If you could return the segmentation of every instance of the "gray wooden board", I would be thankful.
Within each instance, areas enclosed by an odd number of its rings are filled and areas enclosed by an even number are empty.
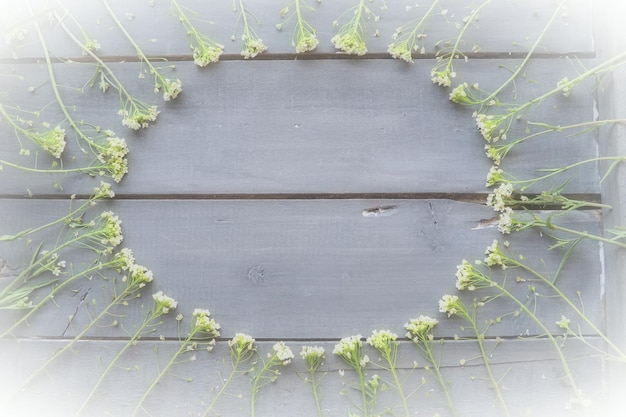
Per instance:
[[[174,102],[164,104],[152,92],[151,80],[137,80],[138,63],[111,64],[117,75],[148,101],[159,105],[163,112],[154,126],[138,133],[122,128],[117,94],[89,90],[80,95],[66,87],[80,88],[90,77],[94,68],[83,65],[59,65],[55,67],[67,105],[78,107],[74,117],[115,131],[129,141],[129,173],[115,190],[120,194],[168,195],[173,194],[392,193],[486,193],[484,183],[491,164],[483,152],[484,141],[477,131],[471,109],[461,108],[447,100],[449,92],[431,84],[429,73],[434,61],[420,61],[409,67],[389,60],[357,60],[349,61],[230,61],[200,72],[190,62],[179,62],[173,75],[184,80],[184,93]],[[565,131],[519,145],[502,164],[502,168],[519,179],[534,178],[537,169],[559,167],[597,156],[597,145],[594,132],[577,136]],[[56,125],[64,119],[46,82],[48,76],[44,65],[6,65],[2,72],[23,75],[24,79],[3,82],[15,103],[29,110],[45,109],[39,120]],[[52,176],[27,173],[6,166],[1,174],[0,195],[44,194],[89,193],[97,182],[83,173]],[[564,126],[594,119],[590,84],[584,84],[568,98],[554,97],[525,115],[530,120]],[[579,63],[563,59],[534,61],[517,84],[518,104],[550,90],[566,75],[573,76]],[[474,60],[456,63],[459,81],[477,82],[488,91],[507,79],[519,60]],[[540,192],[570,180],[564,192],[599,194],[598,171],[594,164],[588,164],[530,188]],[[0,126],[5,135],[0,142],[1,158],[28,166],[48,167],[51,160],[33,150],[30,157],[19,156],[20,145],[9,126]],[[68,127],[68,143],[63,163],[65,167],[85,166],[91,161],[78,151]],[[513,123],[508,140],[526,136],[527,124],[522,120]],[[29,86],[38,86],[35,93],[24,96]],[[503,100],[511,96],[513,86],[505,91]],[[27,140],[21,140],[24,147],[32,146]],[[52,188],[56,181],[64,190]],[[594,65],[589,60],[579,64]]]
[[[523,53],[528,51],[554,11],[554,5],[541,0],[526,1],[500,0],[483,9],[478,19],[468,31],[461,46],[461,51],[470,52],[478,45],[482,53]],[[157,57],[190,56],[189,42],[184,28],[172,14],[169,1],[156,0],[153,7],[146,1],[131,1],[111,0],[110,4],[126,28],[147,55]],[[540,45],[539,53],[584,54],[594,53],[590,0],[571,0],[547,33]],[[100,2],[90,2],[88,9],[81,0],[72,0],[63,2],[71,14],[75,16],[90,36],[101,43],[100,55],[136,57],[136,53]],[[413,1],[387,1],[387,10],[379,10],[384,3],[376,0],[368,6],[381,17],[378,22],[369,21],[365,29],[367,46],[370,53],[385,54],[396,29],[424,14],[431,2],[406,11],[406,7],[416,6]],[[180,0],[181,4],[199,13],[196,23],[202,32],[225,46],[225,54],[240,58],[241,44],[230,40],[235,30],[237,18],[229,1],[208,3],[197,0]],[[275,25],[281,22],[279,11],[288,2],[261,0],[244,2],[262,23],[259,28],[253,21],[251,25],[268,47],[267,54],[293,53],[292,40],[293,21],[286,23],[282,32],[276,30]],[[10,35],[14,30],[26,29],[25,40],[6,42],[0,46],[0,58],[42,57],[42,52],[26,4],[22,3],[2,15],[4,36]],[[477,6],[461,0],[441,0],[441,8],[449,10],[446,18],[435,16],[424,26],[426,52],[433,53],[437,42],[454,39],[460,30],[455,26]],[[320,43],[314,55],[337,53],[330,41],[336,33],[333,23],[349,8],[355,5],[355,1],[321,2],[309,1],[317,10],[313,13],[305,13],[305,17],[316,30]],[[82,51],[73,44],[56,24],[47,20],[47,11],[63,9],[49,2],[34,2],[35,13],[43,27],[49,47],[56,56],[79,57]],[[241,23],[237,29],[237,38],[241,37]],[[381,36],[374,36],[377,29]]]
[[[354,333],[368,333],[372,328],[389,327],[399,333],[404,322],[420,314],[437,315],[437,301],[443,294],[455,293],[455,269],[464,257],[471,261],[482,258],[484,250],[495,239],[504,240],[494,226],[484,227],[480,221],[495,215],[489,207],[446,200],[121,200],[97,207],[85,220],[110,207],[122,219],[126,246],[134,251],[137,262],[153,270],[155,278],[143,299],[116,311],[128,332],[139,325],[151,303],[149,295],[160,289],[180,302],[179,310],[187,315],[195,308],[209,308],[223,327],[223,334],[229,338],[236,332],[249,332],[261,338],[337,338]],[[91,280],[80,280],[58,295],[13,334],[59,337],[75,334],[107,304],[113,291],[110,282],[96,276]],[[590,241],[581,243],[559,279],[562,290],[575,301],[580,290],[586,312],[595,323],[602,322],[600,247]],[[53,220],[69,210],[67,201],[35,200],[2,200],[0,230],[14,232]],[[507,286],[549,324],[572,312],[552,298],[542,299],[552,292],[534,281],[515,283],[517,275],[530,278],[520,271],[510,270]],[[508,236],[513,253],[522,255],[541,272],[552,274],[563,253],[545,250],[554,242],[536,230]],[[542,333],[524,313],[516,317],[509,316],[489,330],[489,334],[501,336]],[[34,236],[30,246],[21,241],[2,244],[2,255],[13,269],[28,261],[34,248],[42,237]],[[576,230],[599,231],[598,212],[581,210],[556,221]],[[513,302],[499,299],[481,308],[481,322],[517,309]],[[441,335],[469,334],[470,329],[461,330],[462,320],[453,318],[440,323]],[[122,326],[110,327],[111,317],[89,335],[126,336]],[[87,251],[68,253],[76,271],[93,261],[94,255]],[[175,320],[169,319],[159,331],[170,338],[177,334]],[[2,329],[6,329],[20,313],[2,312]],[[489,292],[461,294],[467,304]],[[537,298],[529,293],[529,284],[537,285]],[[53,241],[59,231],[51,230],[46,241]],[[68,327],[68,317],[76,312],[72,322]],[[380,207],[388,207],[378,215],[374,215]],[[86,292],[87,303],[80,302]],[[555,324],[549,331],[559,331]]]
[[[81,341],[35,378],[17,395],[16,390],[54,350],[64,346],[65,341],[3,340],[0,344],[3,351],[12,354],[0,356],[0,365],[5,371],[0,382],[13,381],[11,385],[1,386],[0,409],[14,417],[28,417],[42,413],[53,416],[72,415],[100,376],[100,370],[124,345],[125,341]],[[565,407],[573,392],[562,380],[562,369],[550,341],[537,339],[511,341],[505,340],[496,346],[492,340],[485,341],[486,348],[491,354],[491,363],[513,415],[570,416]],[[304,380],[308,373],[299,353],[303,345],[316,345],[326,348],[326,360],[319,370],[321,407],[325,416],[340,416],[355,411],[360,399],[357,392],[351,388],[358,384],[356,376],[341,359],[331,353],[336,342],[287,342],[296,356],[292,364],[282,369],[280,379],[259,391],[256,410],[258,416],[316,416],[311,385]],[[213,352],[199,351],[186,353],[156,387],[144,405],[150,416],[183,415],[196,416],[202,414],[221,385],[219,374],[225,379],[230,371],[229,351],[226,342],[218,342]],[[119,364],[105,380],[85,414],[89,416],[128,416],[161,367],[165,366],[179,345],[175,342],[141,341],[122,356]],[[488,385],[480,359],[470,360],[480,353],[474,341],[446,341],[442,347],[435,346],[435,356],[441,358],[441,370],[460,416],[501,416],[502,411]],[[411,414],[450,416],[441,387],[432,374],[423,368],[428,364],[411,342],[401,342],[398,352],[397,368],[406,394],[416,389],[408,401]],[[589,356],[589,349],[570,339],[563,348],[570,359],[570,365],[583,391],[593,402],[596,411],[601,412],[604,393],[599,382],[602,374],[598,359]],[[250,374],[237,376],[214,410],[225,416],[248,415],[250,404]],[[390,384],[389,389],[379,393],[378,411],[391,406],[395,415],[403,414],[397,393]],[[385,381],[393,381],[388,372],[376,366],[380,355],[368,345],[363,351],[373,360],[366,371],[368,379],[376,373]],[[256,342],[258,351],[262,355],[271,350],[272,342]],[[466,359],[465,367],[458,366],[461,359]],[[188,361],[193,354],[196,361]]]
[[[621,346],[626,346],[626,310],[623,305],[626,294],[626,254],[623,249],[615,248],[607,245],[604,250],[606,266],[606,319],[607,331],[613,340]],[[603,228],[608,235],[608,230],[626,225],[626,170],[621,166],[602,186],[602,199],[614,208],[603,212]],[[601,57],[609,57],[621,52],[626,48],[622,34],[621,25],[616,17],[611,13],[610,2],[600,1],[596,16],[599,53]],[[626,80],[626,71],[621,67],[608,76],[599,97],[598,111],[601,117],[623,117],[626,110],[624,80]],[[601,130],[600,153],[603,155],[626,155],[626,130],[622,124]],[[622,364],[611,364],[610,377],[607,384],[613,391],[609,402],[614,410],[625,409],[626,401],[623,394],[626,383],[626,366]]]

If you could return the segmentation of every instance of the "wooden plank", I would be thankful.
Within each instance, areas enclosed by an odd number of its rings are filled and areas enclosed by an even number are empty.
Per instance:
[[[483,227],[484,220],[493,217],[493,211],[486,206],[443,200],[146,200],[120,200],[96,208],[86,219],[109,207],[123,220],[124,244],[133,250],[138,262],[154,271],[155,281],[145,292],[145,299],[115,310],[118,321],[128,328],[139,325],[151,303],[149,295],[160,290],[179,301],[182,314],[188,314],[195,308],[209,308],[223,325],[225,338],[237,332],[250,332],[261,338],[337,338],[349,333],[366,333],[372,328],[389,327],[398,333],[409,318],[421,314],[437,315],[437,301],[443,294],[456,293],[454,274],[462,259],[482,259],[484,250],[496,239],[504,239],[494,227]],[[108,304],[113,292],[111,273],[106,281],[94,274],[92,280],[78,280],[58,295],[13,334],[58,337],[77,333]],[[583,241],[563,270],[559,283],[563,291],[575,301],[579,290],[584,301],[585,311],[594,323],[601,323],[601,267],[598,244]],[[55,219],[67,212],[67,202],[46,200],[2,200],[0,230],[11,233]],[[546,251],[553,241],[535,230],[507,236],[514,254],[523,254],[530,264],[548,275],[555,270],[563,254],[560,250]],[[522,300],[528,300],[544,322],[553,323],[569,310],[553,297],[542,303],[543,296],[552,291],[533,281],[516,283],[516,276],[530,278],[521,271],[510,270],[507,287]],[[508,317],[488,332],[495,336],[513,336],[542,333],[526,314]],[[576,230],[599,231],[598,212],[581,210],[556,221]],[[30,243],[3,244],[2,255],[14,269],[28,260],[38,240]],[[500,298],[480,308],[483,318],[494,319],[517,308],[513,302]],[[465,335],[470,329],[461,330],[462,319],[441,320],[441,336]],[[91,336],[125,336],[122,326],[109,326],[114,318],[89,332]],[[94,260],[83,251],[67,255],[77,269]],[[170,338],[178,332],[172,317],[158,331]],[[4,311],[0,328],[7,329],[21,314]],[[470,306],[477,294],[460,294]],[[537,285],[537,299],[529,291],[529,285]],[[54,240],[58,232],[52,229],[46,241]]]
[[[61,357],[49,367],[48,374],[38,375],[26,389],[10,401],[5,399],[54,349],[63,346],[63,341],[16,341],[4,340],[0,342],[1,350],[11,354],[0,356],[0,366],[4,371],[0,381],[13,383],[0,392],[0,409],[13,416],[26,416],[38,411],[45,411],[47,415],[73,415],[99,376],[98,363],[106,364],[124,345],[124,341],[93,342],[86,341],[78,343],[71,354]],[[561,379],[562,372],[552,346],[545,339],[514,341],[504,340],[496,347],[492,341],[486,341],[486,347],[492,354],[492,369],[498,378],[513,416],[531,412],[535,415],[567,416],[572,411],[564,409],[573,393]],[[314,344],[326,348],[326,361],[319,370],[321,407],[325,416],[344,415],[361,401],[357,392],[351,388],[356,384],[356,376],[344,362],[331,353],[336,342],[288,342],[296,357],[292,364],[282,369],[278,381],[260,389],[256,409],[258,416],[294,415],[301,416],[317,416],[310,384],[303,382],[308,373],[298,354],[302,346]],[[225,379],[230,371],[229,351],[225,341],[218,343],[213,352],[200,351],[189,353],[160,381],[144,405],[152,416],[179,415],[202,415],[220,386],[219,372]],[[87,411],[87,415],[129,415],[157,373],[159,363],[162,368],[179,346],[177,342],[142,341],[129,350],[103,384]],[[468,341],[446,341],[436,355],[441,355],[441,371],[447,383],[454,403],[460,415],[500,416],[502,412],[485,378],[484,369],[479,360],[468,360],[464,367],[459,366],[459,360],[477,356],[477,343]],[[450,416],[441,387],[432,374],[423,368],[427,363],[411,342],[402,342],[398,351],[397,368],[407,393],[417,389],[408,402],[411,414]],[[596,411],[602,410],[603,393],[598,384],[601,375],[598,360],[589,357],[587,348],[571,339],[564,347],[583,391],[593,403]],[[248,415],[250,404],[250,375],[238,375],[217,405],[215,410],[226,416]],[[379,393],[377,409],[383,412],[386,407],[393,407],[395,413],[402,413],[397,392],[391,386]],[[373,361],[366,371],[368,379],[375,374],[390,382],[391,378],[387,371],[375,367],[379,355],[369,345],[364,351]],[[260,355],[270,351],[273,342],[256,342]],[[196,356],[196,361],[188,361],[192,354]]]
[[[624,250],[607,245],[604,249],[605,274],[605,296],[607,332],[615,343],[621,346],[626,346],[626,310],[623,303],[626,298],[626,258]],[[610,236],[610,229],[624,227],[626,223],[626,170],[621,166],[602,184],[602,199],[614,208],[603,212],[603,231]],[[611,2],[600,1],[596,6],[597,37],[600,56],[605,59],[622,52],[624,48],[622,25],[611,11]],[[626,73],[623,68],[619,68],[607,76],[600,87],[598,110],[600,117],[624,117],[626,106],[623,99],[625,93],[624,84]],[[611,363],[609,369],[609,378],[606,383],[610,390],[610,408],[616,415],[626,408],[626,400],[623,395],[626,384],[626,368],[625,364]],[[607,156],[626,155],[626,128],[622,125],[616,125],[602,130],[600,136],[600,153]]]
[[[479,18],[468,31],[460,49],[470,53],[475,46],[479,46],[482,53],[522,53],[527,52],[554,12],[554,5],[539,0],[527,1],[506,0],[494,2],[482,10]],[[111,0],[111,6],[129,32],[149,56],[161,57],[184,56],[190,59],[189,41],[183,27],[171,13],[169,2],[134,2]],[[541,53],[566,54],[593,54],[591,11],[589,0],[571,0],[541,42]],[[100,2],[91,2],[88,8],[78,0],[64,1],[65,6],[86,29],[88,34],[100,42],[102,56],[136,57],[135,51]],[[409,2],[388,2],[386,10],[381,10],[382,2],[374,2],[369,6],[381,19],[375,23],[371,19],[366,28],[367,47],[370,53],[387,55],[387,49],[397,28],[424,15],[430,4],[421,4],[419,8]],[[216,2],[208,4],[199,0],[182,0],[182,4],[199,13],[198,27],[203,32],[225,46],[226,57],[240,59],[241,44],[230,40],[238,21],[230,2]],[[268,47],[267,54],[290,54],[294,52],[291,42],[293,23],[286,23],[283,32],[276,31],[275,25],[282,22],[278,12],[284,5],[280,2],[259,0],[244,2],[261,22],[261,26],[251,25]],[[13,4],[13,10],[3,13],[5,36],[10,36],[13,30],[26,29],[25,40],[8,42],[0,47],[0,58],[41,58],[42,52],[26,4]],[[472,8],[461,0],[441,1],[441,8],[449,10],[445,17],[435,16],[425,24],[427,53],[435,53],[435,43],[455,38],[463,18],[471,13]],[[305,13],[306,18],[316,30],[320,42],[316,54],[335,55],[336,51],[330,40],[337,32],[333,24],[354,2],[331,2],[318,4],[311,0],[315,13]],[[34,9],[45,30],[47,41],[55,56],[80,57],[80,49],[70,42],[57,25],[48,21],[47,12],[61,9],[44,1],[35,3]],[[241,24],[237,29],[237,37],[241,36]]]
[[[121,195],[339,193],[485,193],[484,183],[491,164],[484,154],[484,141],[478,133],[470,109],[461,108],[447,100],[449,91],[433,86],[429,74],[434,61],[421,61],[407,67],[388,60],[347,61],[229,61],[200,73],[188,62],[180,62],[172,75],[184,80],[184,91],[179,99],[164,106],[152,93],[151,80],[136,81],[139,64],[111,64],[115,72],[143,98],[160,106],[162,113],[155,125],[139,133],[122,128],[117,94],[88,90],[81,94],[64,87],[64,103],[75,108],[74,117],[115,131],[129,143],[129,173],[115,190]],[[592,131],[577,137],[565,131],[519,145],[501,166],[519,179],[534,178],[536,169],[563,166],[597,156],[596,136]],[[0,193],[5,195],[89,193],[99,181],[80,173],[55,176],[25,173],[6,166],[1,174]],[[27,110],[44,110],[39,120],[55,125],[64,121],[47,82],[46,68],[36,65],[4,66],[4,72],[24,75],[24,80],[11,80],[10,96]],[[570,98],[550,98],[525,114],[528,119],[562,126],[593,120],[593,103],[589,84],[581,86]],[[525,78],[517,81],[518,104],[554,88],[556,82],[574,71],[569,60],[538,60],[531,63]],[[478,82],[485,89],[495,89],[510,76],[509,69],[519,65],[519,60],[472,60],[457,64],[458,81]],[[540,191],[561,185],[569,179],[565,193],[599,193],[597,166],[588,164],[529,189]],[[30,157],[19,156],[20,145],[9,126],[0,126],[8,137],[0,143],[1,158],[30,166],[49,167],[53,160],[33,150]],[[79,88],[91,77],[93,67],[75,64],[54,66],[61,85]],[[67,125],[68,143],[63,167],[86,166],[91,161],[79,152]],[[522,119],[512,125],[508,140],[526,136],[527,124]],[[27,87],[44,84],[26,98]],[[513,92],[508,88],[502,99],[506,102]],[[56,181],[64,188],[52,188]],[[32,146],[25,139],[21,146]]]

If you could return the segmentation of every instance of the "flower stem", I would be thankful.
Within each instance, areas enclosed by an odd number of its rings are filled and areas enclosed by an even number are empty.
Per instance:
[[[622,352],[620,348],[613,343],[569,298],[555,285],[553,281],[529,266],[522,263],[513,258],[507,257],[507,261],[520,268],[528,272],[539,279],[551,289],[576,313],[596,334],[602,338],[607,345],[614,349],[622,361],[626,361],[626,354]]]
[[[161,316],[161,311],[155,309],[150,311],[145,320],[135,333],[121,350],[117,354],[104,370],[97,382],[81,405],[75,415],[77,416],[81,415],[90,401],[93,397],[108,374],[113,368],[117,362],[121,357],[130,347],[134,345],[144,332],[145,328],[152,324],[154,320]]]
[[[10,327],[0,334],[0,339],[11,333],[16,328],[26,321],[50,300],[54,298],[54,295],[71,283],[84,276],[107,267],[116,263],[115,259],[105,264],[98,264],[79,273],[74,275],[57,286],[49,293],[36,305],[28,311],[28,313],[23,316]]]
[[[538,325],[553,345],[563,368],[567,382],[576,396],[580,396],[580,391],[576,383],[565,356],[558,342],[544,324],[533,312],[529,310],[527,306],[501,285],[495,281],[491,281],[492,285],[503,294],[519,306],[521,310],[525,312],[531,319],[534,322]]]
[[[319,382],[316,378],[316,374],[315,370],[311,369],[309,370],[310,374],[313,394],[316,406],[318,417],[323,417],[319,395],[318,389],[320,388],[318,386]]]
[[[140,59],[145,62],[148,66],[151,74],[160,80],[162,84],[162,77],[158,71],[150,61],[136,42],[133,38],[128,32],[122,24],[106,0],[101,0],[107,10],[114,21],[118,27],[126,37],[136,51]]]
[[[207,417],[214,408],[221,396],[225,391],[232,381],[235,375],[239,372],[238,369],[241,363],[245,362],[246,360],[250,359],[251,356],[246,353],[248,352],[242,352],[236,355],[235,354],[235,359],[232,365],[232,369],[227,379],[223,383],[221,387],[217,393],[214,397],[211,403],[202,415],[202,417]]]
[[[495,392],[496,396],[502,407],[506,416],[510,416],[510,412],[500,389],[499,384],[493,373],[491,368],[489,355],[487,353],[484,346],[484,334],[479,331],[476,323],[475,314],[476,307],[474,307],[474,313],[470,316],[467,311],[459,314],[467,319],[475,333],[477,345],[478,344],[486,371],[491,382],[490,386]]]
[[[442,374],[440,369],[440,365],[439,361],[435,359],[432,349],[432,341],[428,340],[421,340],[424,347],[422,350],[426,355],[427,359],[433,366],[435,378],[436,378],[443,390],[449,407],[451,411],[453,416],[459,416],[455,406],[449,391],[448,385],[445,381]]]
[[[49,366],[64,353],[68,350],[72,348],[77,341],[81,340],[84,335],[90,330],[104,317],[109,314],[109,311],[115,306],[125,301],[126,299],[132,292],[124,291],[114,298],[112,302],[110,303],[79,333],[66,345],[62,348],[58,350],[24,381],[20,385],[7,399],[11,399],[21,391],[37,376]]]
[[[132,416],[136,416],[140,409],[143,409],[143,404],[148,397],[152,391],[175,362],[179,355],[185,352],[190,343],[195,335],[195,333],[190,333],[188,337],[184,341],[180,347],[163,369],[159,373],[148,388],[141,397],[133,411]]]
[[[509,84],[516,78],[525,66],[531,57],[535,50],[539,45],[543,37],[551,26],[555,20],[564,4],[565,4],[567,0],[561,0],[557,6],[555,10],[550,19],[528,52],[524,59],[510,77],[504,83],[488,96],[479,102],[479,104],[483,104],[488,103],[493,99]]]

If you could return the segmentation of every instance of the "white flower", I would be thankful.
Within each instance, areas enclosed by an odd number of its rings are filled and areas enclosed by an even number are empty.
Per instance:
[[[514,191],[513,184],[507,182],[503,182],[499,187],[494,190],[494,192],[489,194],[487,198],[487,205],[491,207],[496,211],[501,212],[505,210],[506,206],[506,200],[511,198]],[[488,178],[488,182],[495,179],[496,175],[503,173],[501,172],[493,174],[495,175],[491,178]]]
[[[244,48],[241,52],[241,55],[245,58],[243,59],[248,59],[253,58],[267,50],[267,46],[264,44],[262,39],[258,38],[244,38]]]
[[[229,341],[228,344],[229,346],[234,348],[238,353],[245,351],[250,351],[254,349],[254,345],[255,339],[248,335],[241,333],[236,333],[234,338]]]
[[[325,358],[325,348],[318,346],[303,346],[300,354],[303,360],[310,362]]]
[[[437,320],[428,316],[421,315],[416,318],[411,320],[407,323],[405,323],[404,328],[407,330],[406,337],[416,342],[420,340],[425,340],[429,336],[433,329],[438,323]]]
[[[272,350],[273,349],[277,358],[281,361],[283,366],[288,365],[294,357],[294,356],[290,348],[286,346],[284,342],[280,341],[272,346]]]
[[[510,207],[506,207],[500,214],[497,229],[503,234],[508,234],[512,231],[513,223],[512,214],[513,216],[513,211]]]
[[[165,79],[162,85],[163,87],[163,101],[169,101],[175,99],[182,91],[182,83],[180,79],[173,80],[169,79]]]
[[[560,320],[558,321],[556,321],[557,326],[563,329],[567,330],[569,327],[570,319],[562,315]]]
[[[457,305],[458,300],[458,296],[446,294],[439,301],[439,311],[446,314],[450,317],[458,312]]]
[[[168,314],[169,310],[177,308],[177,303],[174,299],[164,295],[162,291],[158,291],[157,293],[153,294],[153,298],[157,304],[157,311],[163,314]]]
[[[382,330],[380,331],[374,330],[371,336],[365,341],[375,348],[380,351],[385,351],[390,350],[392,342],[396,341],[397,335],[388,330]]]

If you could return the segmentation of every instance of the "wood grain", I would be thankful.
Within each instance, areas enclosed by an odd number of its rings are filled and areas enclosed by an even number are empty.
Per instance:
[[[558,380],[562,372],[551,345],[547,340],[530,340],[503,341],[496,347],[492,341],[486,341],[487,349],[493,352],[492,367],[499,377],[511,410],[515,414],[532,412],[539,415],[567,416],[569,412],[563,408],[572,395],[571,389]],[[332,354],[334,342],[289,342],[288,345],[297,356],[291,365],[282,369],[280,378],[260,391],[257,403],[257,415],[271,417],[279,415],[315,416],[316,412],[311,386],[303,380],[308,374],[299,353],[303,345],[315,345],[325,347],[327,359],[316,375],[321,379],[321,404],[324,415],[332,416],[355,412],[360,400],[358,392],[351,388],[357,381],[356,376],[344,362]],[[49,374],[40,375],[26,390],[9,402],[3,401],[4,410],[15,416],[29,416],[32,411],[41,411],[73,414],[99,374],[92,364],[108,360],[123,347],[124,341],[97,342],[83,341],[66,357],[61,357],[49,370]],[[144,405],[149,413],[138,415],[202,415],[220,386],[219,371],[224,379],[230,371],[229,352],[225,342],[219,342],[213,352],[200,351],[187,353],[155,389]],[[87,415],[129,415],[157,372],[157,362],[164,366],[179,345],[175,342],[144,341],[127,352],[88,409]],[[484,369],[479,360],[468,360],[479,352],[476,343],[468,341],[446,341],[436,355],[442,354],[441,371],[447,383],[460,415],[500,416],[502,411],[484,378]],[[432,374],[423,368],[427,363],[412,343],[402,341],[399,350],[397,367],[407,393],[416,390],[408,402],[412,413],[450,415],[441,387]],[[63,345],[63,341],[49,341],[45,344],[27,340],[18,342],[2,340],[1,345],[3,352],[11,352],[13,360],[7,361],[7,354],[0,357],[1,366],[12,375],[16,383],[29,374],[40,360]],[[601,399],[597,386],[599,375],[597,361],[585,356],[585,350],[573,340],[565,344],[565,352],[574,360],[571,365],[581,378],[581,384],[592,400]],[[250,375],[238,375],[217,405],[215,410],[225,416],[248,415],[250,404]],[[390,384],[388,389],[379,393],[378,411],[391,406],[396,414],[403,412],[397,393]],[[389,373],[373,364],[366,370],[368,378],[377,373],[383,380],[391,380]],[[271,349],[272,342],[257,342],[258,352],[263,355]],[[379,355],[368,345],[364,350],[375,363]],[[460,359],[467,359],[466,367],[457,366]],[[119,386],[121,380],[132,381],[131,385]],[[413,371],[414,361],[418,361],[418,368]],[[181,378],[191,378],[193,382],[186,382]],[[196,361],[188,361],[193,354]],[[600,400],[597,409],[603,409]]]
[[[449,92],[431,84],[429,73],[435,61],[420,61],[409,67],[389,60],[317,61],[230,61],[200,72],[189,63],[180,62],[172,75],[183,80],[185,90],[177,100],[164,105],[152,92],[151,80],[137,80],[139,63],[110,65],[120,78],[141,98],[160,106],[162,113],[154,126],[137,133],[121,126],[118,96],[112,91],[105,95],[92,88],[80,93],[63,88],[65,105],[76,107],[73,117],[114,131],[129,142],[129,173],[115,191],[121,195],[159,195],[369,193],[486,193],[484,186],[491,162],[484,154],[484,139],[478,134],[470,108],[460,108],[448,100]],[[571,137],[571,131],[562,131],[523,143],[514,149],[501,166],[511,175],[523,180],[537,176],[536,169],[560,167],[597,156],[597,143],[594,131]],[[512,124],[507,140],[528,136],[526,119],[561,126],[593,120],[592,84],[581,84],[572,96],[550,98]],[[20,172],[7,166],[1,173],[0,194],[18,196],[28,194],[87,194],[100,182],[80,173],[52,176]],[[24,81],[11,81],[9,97],[27,110],[44,110],[37,123],[48,121],[53,127],[65,119],[54,102],[46,69],[38,65],[23,65],[3,68],[24,75]],[[522,79],[505,91],[502,100],[521,104],[554,88],[565,75],[573,76],[572,61],[558,59],[533,61]],[[457,63],[458,81],[477,82],[486,90],[494,89],[511,75],[508,69],[520,64],[518,60],[472,60]],[[597,165],[587,164],[528,189],[539,192],[568,182],[564,192],[599,194]],[[30,157],[19,156],[20,144],[8,126],[0,127],[10,137],[0,142],[0,155],[11,162],[47,168],[53,161],[33,149]],[[67,64],[54,66],[61,85],[79,88],[92,76],[93,67]],[[70,127],[66,126],[68,141],[63,167],[87,166],[92,160],[77,149]],[[36,92],[25,97],[28,86],[41,85]],[[29,148],[33,145],[23,138],[21,147]],[[63,188],[53,188],[57,181]],[[544,130],[530,126],[531,131]]]
[[[494,2],[484,9],[469,29],[459,49],[468,53],[478,45],[481,53],[506,54],[527,52],[553,13],[555,5],[539,0],[527,1],[508,0]],[[134,2],[110,0],[111,6],[127,30],[148,56],[169,58],[183,56],[192,59],[185,30],[171,12],[169,2]],[[590,0],[573,0],[568,2],[540,44],[538,53],[584,55],[594,54]],[[92,2],[92,7],[85,8],[79,0],[63,1],[70,15],[74,16],[90,36],[100,42],[102,56],[136,59],[136,53],[100,2]],[[241,42],[230,41],[233,34],[239,39],[242,29],[233,10],[232,2],[215,2],[208,4],[199,0],[180,0],[181,4],[198,13],[196,23],[200,31],[223,45],[227,59],[240,59]],[[368,6],[381,18],[377,23],[372,17],[365,27],[366,43],[370,54],[388,57],[387,49],[397,28],[422,17],[431,3],[414,7],[415,3],[404,1],[387,1],[387,10],[380,10],[384,2],[377,1]],[[295,54],[292,42],[293,19],[285,23],[282,31],[277,31],[275,25],[282,22],[278,12],[287,3],[266,0],[244,2],[262,25],[257,26],[253,20],[251,25],[268,47],[267,55]],[[317,11],[305,14],[305,18],[316,30],[320,43],[315,53],[304,56],[314,56],[350,58],[344,54],[338,54],[329,40],[338,32],[332,22],[346,23],[346,17],[339,19],[355,2],[309,2]],[[6,35],[15,29],[26,29],[25,40],[5,43],[0,49],[0,58],[41,58],[42,54],[26,4],[15,4],[13,10],[3,14]],[[424,28],[427,35],[425,42],[426,51],[431,54],[437,51],[434,44],[455,38],[464,17],[471,13],[472,7],[462,0],[446,0],[441,2],[441,8],[448,11],[445,17],[435,16],[427,22]],[[53,9],[63,16],[63,9],[43,1],[34,3],[35,14],[43,27],[51,50],[59,57],[81,57],[81,50],[69,41],[58,26],[46,18]],[[64,21],[80,35],[70,18],[66,17]]]
[[[505,240],[494,227],[484,227],[480,221],[493,217],[494,212],[485,206],[442,200],[152,200],[120,200],[96,209],[88,218],[109,207],[122,219],[126,246],[134,250],[137,262],[153,270],[156,280],[146,292],[146,301],[138,300],[133,307],[118,310],[127,326],[138,324],[151,304],[148,294],[161,290],[178,300],[182,313],[187,314],[195,308],[210,308],[222,324],[226,338],[237,332],[250,332],[261,338],[337,338],[354,333],[367,333],[373,328],[390,327],[398,333],[409,318],[422,314],[437,315],[437,301],[443,294],[454,293],[456,267],[464,257],[469,260],[482,259],[484,250],[495,239]],[[80,296],[89,289],[88,300],[94,300],[81,306],[65,336],[76,332],[107,303],[113,291],[109,282],[96,276],[90,281],[80,280],[43,309],[15,334],[60,337],[68,326],[67,317],[79,306]],[[566,265],[559,282],[563,291],[575,300],[579,290],[584,298],[585,312],[597,323],[601,316],[600,287],[601,268],[598,245],[584,241]],[[4,218],[0,230],[18,231],[32,223],[56,218],[67,209],[67,202],[52,201],[2,200],[2,212],[17,215]],[[560,250],[546,251],[553,241],[535,230],[506,237],[515,253],[523,254],[530,264],[550,276],[563,255]],[[521,271],[512,270],[507,276],[511,291],[537,308],[537,314],[551,324],[566,312],[565,306],[553,299],[546,303],[540,298],[551,290],[540,289],[536,300],[529,291],[529,285],[542,286],[534,281],[515,283],[516,276],[531,278]],[[504,321],[490,330],[490,334],[504,336],[541,333],[527,316],[523,314]],[[571,228],[592,232],[599,230],[598,213],[582,210],[557,221]],[[499,299],[481,308],[483,318],[492,319],[517,309],[513,302]],[[26,247],[18,241],[16,256],[3,255],[14,267],[28,259],[36,242]],[[440,334],[450,337],[460,332],[461,319],[442,320]],[[101,327],[90,336],[125,335],[120,327]],[[170,320],[161,331],[170,338],[177,334],[175,322]],[[93,259],[93,255],[73,258],[77,268]],[[471,306],[472,298],[486,295],[468,293],[464,301]],[[7,312],[2,315],[5,329],[12,314]]]

